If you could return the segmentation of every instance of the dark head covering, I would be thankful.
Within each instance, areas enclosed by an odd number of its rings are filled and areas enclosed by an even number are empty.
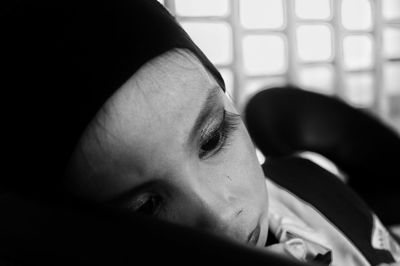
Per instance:
[[[155,0],[121,0],[117,1],[89,0],[53,0],[51,1],[15,1],[1,5],[0,22],[2,48],[0,54],[2,69],[1,79],[3,108],[7,102],[7,109],[3,111],[3,130],[7,135],[4,140],[8,146],[5,152],[7,157],[6,166],[9,170],[7,176],[2,174],[1,183],[7,187],[40,195],[58,194],[58,186],[69,158],[76,144],[87,125],[106,100],[145,63],[157,56],[174,48],[186,48],[193,52],[224,89],[222,78],[218,72],[191,40],[166,9]]]

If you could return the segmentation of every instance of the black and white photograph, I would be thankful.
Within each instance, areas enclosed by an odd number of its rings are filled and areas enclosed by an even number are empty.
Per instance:
[[[400,0],[5,0],[0,5],[0,77],[2,97],[3,167],[0,182],[0,266],[143,265],[400,266]]]

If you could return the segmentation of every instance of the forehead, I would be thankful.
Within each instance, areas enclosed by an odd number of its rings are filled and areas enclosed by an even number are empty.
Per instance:
[[[163,174],[156,172],[162,169],[162,164],[180,157],[184,158],[184,145],[205,100],[212,90],[222,93],[216,82],[195,56],[185,50],[174,50],[158,57],[145,65],[122,86],[106,103],[96,118],[97,123],[92,124],[82,141],[81,152],[85,158],[85,167],[89,172],[84,176],[91,176],[90,180],[94,178],[110,191],[111,182],[115,191],[123,191],[128,187],[132,187],[148,178]],[[89,180],[79,180],[79,182],[93,182]],[[111,175],[115,180],[110,180]],[[120,182],[114,182],[118,178]]]
[[[199,100],[207,95],[208,91],[217,87],[217,83],[205,69],[198,59],[191,52],[184,50],[174,50],[158,57],[144,66],[120,88],[107,104],[106,107],[116,121],[127,117],[131,122],[141,122],[141,115],[150,114],[142,110],[146,110],[151,112],[151,117],[147,117],[146,121],[157,119],[160,115],[165,119],[174,115],[185,117],[185,113],[181,109],[192,106],[194,110]]]
[[[156,58],[144,66],[124,84],[110,100],[105,104],[106,114],[105,125],[109,130],[120,129],[136,129],[123,132],[125,137],[131,136],[137,138],[146,137],[145,131],[151,133],[165,126],[174,125],[172,128],[177,130],[186,128],[188,124],[193,123],[194,117],[200,110],[201,105],[211,90],[216,90],[221,91],[213,77],[207,71],[197,58],[190,52],[186,50],[175,50],[164,54]]]

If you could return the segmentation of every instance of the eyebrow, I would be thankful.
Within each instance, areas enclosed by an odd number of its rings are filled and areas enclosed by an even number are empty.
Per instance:
[[[198,115],[190,131],[187,143],[190,143],[195,137],[205,122],[211,115],[216,108],[219,102],[219,98],[218,95],[220,92],[220,88],[216,86],[212,88],[208,92],[207,96],[203,102],[202,106]]]

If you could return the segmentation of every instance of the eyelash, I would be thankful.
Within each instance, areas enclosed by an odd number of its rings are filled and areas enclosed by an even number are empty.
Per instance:
[[[211,157],[215,155],[225,148],[229,143],[228,141],[232,134],[237,128],[240,122],[240,115],[236,114],[224,110],[222,121],[218,126],[202,136],[201,141],[199,155],[200,159],[205,159]],[[205,149],[206,145],[210,145],[212,146]],[[215,143],[211,142],[213,141],[218,141]],[[214,138],[219,137],[218,140]]]

